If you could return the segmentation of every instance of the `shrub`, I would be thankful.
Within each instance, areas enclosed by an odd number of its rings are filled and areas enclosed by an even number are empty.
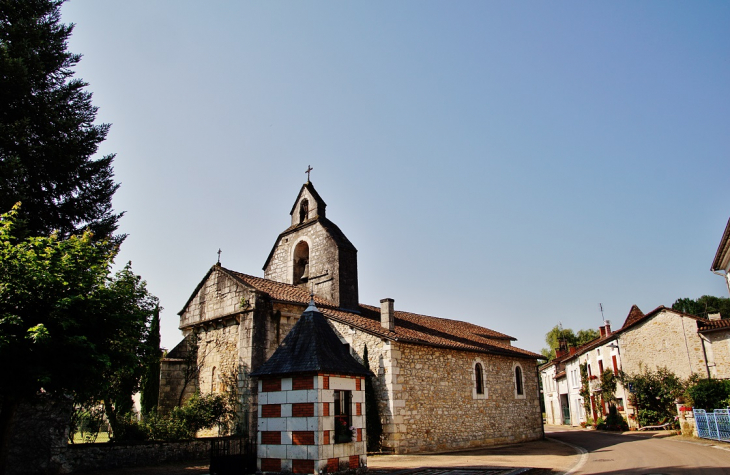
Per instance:
[[[687,390],[687,394],[693,402],[693,407],[711,411],[715,409],[727,407],[730,396],[730,380],[704,379],[696,383]]]
[[[235,409],[225,395],[215,394],[201,396],[197,393],[182,406],[176,407],[167,415],[161,415],[155,412],[150,413],[141,424],[145,425],[150,438],[154,440],[177,440],[194,438],[196,433],[200,430],[210,429],[217,426],[222,434],[227,433],[230,423],[235,416]]]
[[[620,415],[614,406],[610,406],[608,415],[603,423],[597,426],[597,429],[605,430],[609,430],[624,431],[628,430],[628,425],[624,418]]]
[[[660,368],[655,371],[646,370],[640,375],[621,375],[621,380],[625,388],[633,385],[633,392],[630,397],[631,401],[638,409],[637,417],[640,426],[657,425],[674,418],[677,414],[675,400],[684,395],[688,384],[666,368]]]

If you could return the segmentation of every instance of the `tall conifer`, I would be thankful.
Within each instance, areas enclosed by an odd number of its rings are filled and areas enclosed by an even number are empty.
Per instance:
[[[369,375],[365,377],[365,395],[366,419],[367,451],[372,452],[379,451],[381,447],[382,427],[378,403],[377,396],[372,380],[373,376]],[[363,356],[365,368],[370,372],[368,349],[365,345]]]
[[[155,310],[150,326],[147,344],[150,354],[145,373],[141,382],[141,391],[140,402],[142,414],[147,414],[153,411],[158,406],[161,359],[160,342],[160,330],[159,305]]]
[[[0,212],[8,212],[16,202],[23,202],[20,209],[21,229],[27,235],[47,235],[56,229],[62,238],[88,227],[99,238],[112,237],[121,214],[113,213],[111,199],[119,185],[113,181],[112,154],[96,159],[92,158],[109,131],[109,124],[93,124],[98,110],[91,103],[92,94],[84,89],[88,84],[74,76],[72,69],[80,60],[81,55],[67,51],[67,43],[74,26],[60,23],[60,7],[64,0],[0,0]],[[119,242],[124,236],[117,236]]]

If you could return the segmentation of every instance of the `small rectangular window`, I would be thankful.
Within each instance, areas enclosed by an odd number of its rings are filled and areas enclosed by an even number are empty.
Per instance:
[[[335,428],[335,443],[343,443],[352,442],[353,438],[353,431],[351,423],[351,416],[352,396],[351,391],[339,390],[334,390],[334,406]]]

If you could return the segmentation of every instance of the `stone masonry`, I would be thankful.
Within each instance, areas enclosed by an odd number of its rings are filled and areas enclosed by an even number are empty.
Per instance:
[[[667,310],[663,310],[659,314],[627,331],[620,334],[619,339],[623,367],[623,371],[629,374],[638,374],[647,368],[655,371],[658,367],[666,367],[681,378],[687,378],[694,373],[701,374],[706,374],[705,358],[701,341],[697,331],[696,319]]]
[[[300,318],[313,288],[317,305],[342,344],[349,345],[350,354],[361,363],[366,345],[383,429],[383,449],[396,453],[407,453],[535,440],[543,436],[535,365],[539,355],[511,346],[512,337],[468,323],[390,310],[391,314],[357,302],[357,251],[337,227],[324,216],[324,203],[309,182],[303,186],[292,209],[292,226],[279,235],[265,266],[265,278],[242,274],[214,265],[200,282],[180,313],[180,329],[197,344],[196,387],[203,394],[229,390],[232,377],[242,401],[241,429],[252,436],[260,429],[261,395],[250,374],[267,362]],[[172,394],[183,368],[182,357],[170,362],[161,376],[161,393]],[[484,394],[476,394],[476,363],[482,366]],[[521,369],[523,394],[516,394],[515,368]],[[293,284],[295,266],[299,276],[307,275],[307,282]],[[303,242],[307,243],[308,261],[302,259],[304,246],[296,247]],[[305,213],[301,205],[304,199],[308,201]]]

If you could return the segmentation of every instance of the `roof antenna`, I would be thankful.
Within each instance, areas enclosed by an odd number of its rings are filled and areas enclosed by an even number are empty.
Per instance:
[[[602,303],[599,303],[599,307],[601,314],[602,320],[604,323],[605,325],[605,318],[604,316]]]

